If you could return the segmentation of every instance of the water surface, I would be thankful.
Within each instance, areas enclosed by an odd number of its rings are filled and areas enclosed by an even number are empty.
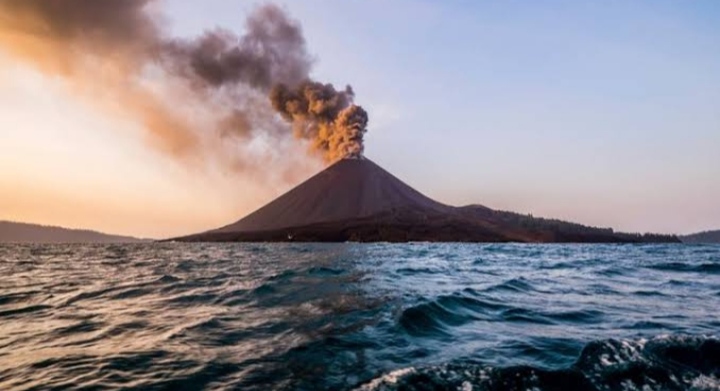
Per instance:
[[[266,390],[270,389],[325,390],[443,389],[452,390],[720,390],[720,246],[686,245],[361,244],[198,244],[154,243],[131,245],[0,245],[0,390],[72,389],[93,390]]]

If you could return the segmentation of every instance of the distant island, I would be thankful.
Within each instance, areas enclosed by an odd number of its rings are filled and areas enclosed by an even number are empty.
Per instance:
[[[705,243],[716,244],[720,244],[720,230],[715,230],[713,231],[705,231],[697,233],[684,236],[680,238],[684,243],[698,244]]]
[[[407,185],[368,159],[361,157],[342,159],[265,206],[236,222],[214,230],[174,239],[178,241],[217,242],[406,242],[414,241],[447,242],[608,243],[681,242],[676,236],[668,235],[622,233],[609,228],[596,228],[554,219],[547,219],[491,209],[481,205],[454,207],[433,200]]]
[[[37,243],[41,244],[64,243],[130,243],[144,241],[141,239],[125,236],[111,235],[89,230],[74,229],[6,221],[0,221],[0,243]]]

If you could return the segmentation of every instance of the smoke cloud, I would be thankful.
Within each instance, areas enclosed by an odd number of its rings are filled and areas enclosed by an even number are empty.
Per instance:
[[[308,53],[301,26],[276,5],[268,4],[256,8],[246,21],[242,35],[218,28],[191,39],[168,36],[157,8],[158,0],[0,0],[0,49],[17,59],[29,62],[44,73],[64,78],[80,93],[94,101],[100,100],[105,107],[132,117],[149,131],[156,145],[175,156],[186,157],[217,157],[219,145],[228,146],[216,139],[232,140],[230,151],[232,166],[241,169],[258,168],[287,155],[287,140],[293,137],[306,141],[315,155],[329,162],[348,156],[361,156],[368,119],[367,112],[354,103],[354,94],[350,86],[338,92],[332,85],[313,82],[309,76],[314,59]]]
[[[291,88],[283,84],[274,87],[270,95],[273,106],[285,119],[293,124],[294,133],[297,137],[312,140],[312,147],[323,154],[325,161],[332,162],[344,157],[358,157],[363,155],[363,138],[368,122],[368,115],[363,108],[353,103],[354,95],[352,88],[348,85],[344,91],[336,91],[332,85],[306,81],[295,88]]]

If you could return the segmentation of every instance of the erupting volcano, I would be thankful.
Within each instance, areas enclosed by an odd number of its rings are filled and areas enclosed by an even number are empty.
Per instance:
[[[338,88],[311,78],[314,57],[308,52],[301,25],[276,4],[261,5],[248,14],[242,33],[226,28],[214,28],[194,37],[172,35],[153,8],[160,0],[99,1],[95,0],[25,0],[0,2],[0,48],[14,59],[30,64],[38,71],[64,81],[78,94],[109,112],[133,119],[148,132],[150,145],[194,167],[222,167],[229,171],[254,174],[255,178],[283,176],[305,158],[322,158],[330,167],[243,219],[222,228],[186,237],[180,240],[235,241],[503,241],[534,242],[573,241],[583,242],[678,241],[675,237],[621,234],[603,229],[491,210],[482,206],[453,207],[429,199],[364,157],[364,140],[369,121],[367,112],[355,102],[353,87]],[[296,139],[310,154],[302,153],[290,139]]]
[[[433,200],[420,193],[362,155],[348,155],[268,204],[238,221],[218,229],[177,239],[184,241],[267,241],[342,242],[347,241],[370,242],[378,241],[397,242],[420,241],[459,242],[618,242],[677,241],[676,237],[655,235],[641,235],[617,233],[610,229],[595,228],[554,220],[534,218],[510,212],[497,211],[478,205],[454,207]]]

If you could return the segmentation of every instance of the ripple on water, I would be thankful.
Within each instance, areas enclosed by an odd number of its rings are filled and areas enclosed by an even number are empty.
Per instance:
[[[720,367],[717,334],[720,324],[714,315],[720,307],[720,286],[717,281],[720,246],[610,245],[424,244],[207,244],[149,243],[136,245],[0,246],[0,390],[58,389],[329,390],[425,390],[662,390],[719,389]]]
[[[500,284],[494,285],[484,290],[488,292],[509,291],[515,293],[520,293],[531,292],[535,290],[532,284],[528,281],[521,277],[522,278],[513,278],[503,282]]]

